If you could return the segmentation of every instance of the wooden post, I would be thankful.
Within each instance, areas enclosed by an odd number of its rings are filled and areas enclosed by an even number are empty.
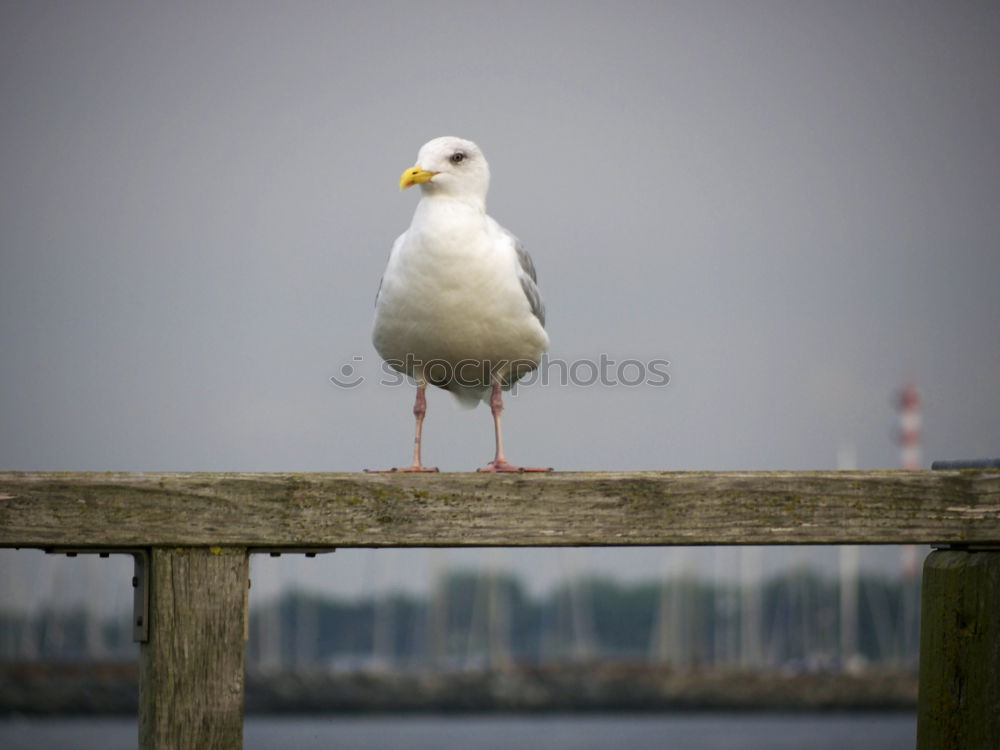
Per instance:
[[[923,573],[918,714],[918,750],[995,750],[1000,747],[1000,551],[939,550],[931,553],[926,560]]]
[[[173,548],[153,547],[150,559],[150,629],[148,642],[142,644],[140,656],[139,747],[143,750],[184,750],[188,748],[212,748],[216,750],[239,750],[242,746],[242,723],[244,692],[244,651],[245,609],[249,559],[245,548],[195,547]]]

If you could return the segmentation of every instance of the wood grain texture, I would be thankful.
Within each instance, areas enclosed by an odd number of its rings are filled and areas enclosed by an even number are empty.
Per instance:
[[[246,550],[230,548],[153,549],[151,560],[150,606],[150,639],[140,648],[139,747],[143,750],[178,750],[184,748],[212,748],[216,750],[239,750],[242,746],[242,720],[244,693],[244,625],[248,567]]]
[[[331,547],[370,546],[510,546],[899,543],[995,543],[1000,541],[1000,471],[731,472],[594,472],[539,475],[484,475],[463,473],[428,475],[181,473],[0,473],[0,546],[106,545],[152,546]]]
[[[925,562],[923,575],[918,718],[918,750],[995,750],[1000,747],[1000,551],[967,551],[949,550],[932,552]]]

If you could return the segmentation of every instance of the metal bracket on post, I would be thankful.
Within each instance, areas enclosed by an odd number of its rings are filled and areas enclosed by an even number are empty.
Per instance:
[[[63,554],[69,557],[75,557],[81,554],[96,554],[105,559],[112,554],[126,554],[133,556],[134,566],[134,574],[132,578],[133,594],[132,632],[134,642],[148,642],[149,635],[149,550],[144,548],[83,548],[53,547],[43,550],[49,554]]]
[[[325,547],[251,547],[247,550],[249,554],[267,554],[272,557],[279,557],[283,554],[304,554],[306,557],[313,558],[318,554],[334,553],[337,548]]]
[[[134,562],[134,572],[132,583],[134,589],[133,606],[133,641],[138,642],[147,642],[149,638],[149,585],[150,577],[149,554],[147,550],[141,549],[131,550]]]
[[[279,557],[283,554],[303,554],[309,558],[314,558],[319,554],[333,553],[337,548],[325,547],[251,547],[247,548],[248,557],[252,554],[266,554],[274,558]],[[253,582],[248,578],[244,599],[244,640],[248,641],[250,636],[249,599],[249,590]]]
[[[319,554],[324,554],[336,552],[336,548],[326,547],[249,547],[247,550],[248,556],[252,554],[266,554],[274,558],[280,557],[283,554],[303,554],[308,558],[314,558]],[[252,583],[248,578],[247,585],[248,590],[251,587]],[[249,637],[249,631],[247,631],[247,640]]]

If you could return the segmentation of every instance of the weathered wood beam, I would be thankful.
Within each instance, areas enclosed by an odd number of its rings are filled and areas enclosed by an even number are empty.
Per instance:
[[[1000,471],[661,472],[590,472],[537,475],[484,475],[463,473],[427,475],[184,473],[0,473],[0,546],[118,545],[137,546],[222,546],[257,547],[680,545],[718,544],[993,543],[1000,541]]]
[[[140,646],[139,747],[143,750],[171,750],[177,748],[212,748],[216,750],[239,750],[242,746],[242,725],[244,694],[244,638],[248,566],[245,548],[153,548],[151,559],[150,603],[151,624],[148,641]]]

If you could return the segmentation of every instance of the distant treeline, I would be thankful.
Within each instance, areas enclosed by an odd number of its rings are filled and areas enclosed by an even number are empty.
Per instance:
[[[751,589],[692,578],[629,585],[602,577],[582,577],[569,581],[541,597],[529,596],[520,580],[511,575],[459,571],[444,575],[433,592],[425,597],[397,593],[358,602],[295,592],[251,610],[248,666],[253,669],[447,668],[503,667],[511,664],[580,663],[596,660],[667,663],[682,666],[736,664],[800,669],[839,668],[846,660],[916,664],[919,583],[867,574],[858,578],[855,616],[842,618],[840,583],[809,571],[785,573]],[[128,620],[99,620],[82,612],[47,611],[32,617],[0,612],[0,659],[6,661],[124,659],[136,657]],[[848,631],[846,644],[854,643],[853,653],[844,654],[842,628]]]
[[[340,601],[292,592],[270,606],[256,609],[251,618],[250,664],[257,667],[323,664],[347,668],[374,665],[419,666],[429,662],[452,667],[502,666],[506,663],[583,662],[594,660],[673,662],[681,666],[728,663],[803,668],[840,667],[845,655],[841,653],[841,590],[838,582],[811,572],[795,572],[776,577],[749,591],[692,578],[629,585],[602,577],[584,577],[565,583],[544,597],[531,598],[518,578],[505,574],[453,572],[426,598],[395,594],[373,601]],[[858,578],[854,660],[916,664],[919,583],[866,575]]]

